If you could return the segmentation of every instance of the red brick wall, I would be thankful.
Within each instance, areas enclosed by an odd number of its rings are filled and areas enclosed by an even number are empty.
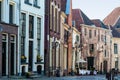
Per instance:
[[[4,31],[0,32],[0,77],[2,74],[2,33],[7,33],[8,35],[8,44],[10,44],[10,35],[12,34],[16,35],[16,51],[15,54],[16,52],[16,57],[17,57],[18,47],[17,48],[18,44],[17,46],[18,41],[17,43],[18,39],[17,40],[18,36],[18,26],[14,25],[10,25],[5,23],[0,23],[0,26],[4,29],[2,30]],[[10,51],[10,46],[8,46],[8,54],[10,55],[11,54]],[[12,64],[9,64],[9,73],[10,71],[10,65]],[[11,57],[12,56],[9,56],[9,62]],[[18,66],[17,64],[16,67]],[[16,60],[16,62],[17,62],[17,61]],[[6,63],[5,62],[5,64],[6,64]],[[17,58],[16,58],[16,59],[17,59]]]
[[[72,67],[72,35],[70,35],[68,41],[68,72],[70,72]],[[72,0],[71,0],[70,13],[68,16],[67,21],[68,19],[68,24],[71,28],[72,26]]]

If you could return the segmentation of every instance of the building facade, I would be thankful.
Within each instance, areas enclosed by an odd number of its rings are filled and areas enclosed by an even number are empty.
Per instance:
[[[62,5],[61,3],[61,9],[67,16],[66,20],[65,21],[65,22],[68,26],[68,30],[67,29],[66,34],[68,32],[69,36],[68,37],[67,43],[68,45],[67,58],[67,73],[71,72],[72,66],[72,0],[61,0]]]
[[[19,65],[18,68],[18,72],[22,74],[23,76],[25,72],[36,72],[40,74],[43,74],[44,72],[44,33],[43,35],[44,31],[44,23],[45,3],[44,5],[45,1],[43,0],[21,0],[20,9],[21,9],[20,12],[20,20],[19,37],[19,48],[20,46],[19,52],[19,56],[18,61]]]
[[[120,40],[120,35],[119,31],[116,30],[116,28],[109,26],[112,31],[112,35],[111,46],[112,46],[111,51],[111,69],[118,69],[120,72],[120,66],[119,68],[120,62],[120,60],[119,62],[120,58],[120,52],[119,54],[120,50],[119,52]]]
[[[60,69],[60,16],[61,4],[61,0],[45,0],[45,6],[46,4],[45,13],[45,23],[46,21],[45,26],[45,49],[44,49],[46,54],[45,55],[45,74],[49,76],[54,76],[57,69]]]
[[[17,75],[17,67],[18,65],[17,60],[18,56],[17,58],[18,54],[18,43],[17,45],[18,39],[18,34],[19,18],[19,0],[0,0],[0,46],[1,44],[0,49],[0,67],[1,65],[0,70],[0,76],[4,76]]]
[[[102,72],[106,72],[105,73],[109,71],[110,69],[110,58],[111,52],[110,54],[111,46],[111,42],[110,44],[111,36],[111,30],[105,26],[102,22],[102,21],[95,19],[97,20],[91,20],[79,9],[73,9],[73,21],[75,21],[76,27],[81,33],[81,55],[83,60],[87,61],[87,65],[86,63],[83,67],[87,66],[86,67],[86,69],[90,70],[94,68],[95,69]]]
[[[73,49],[72,52],[72,70],[76,71],[76,67],[77,68],[81,67],[79,65],[81,62],[81,48],[80,39],[81,41],[80,36],[80,32],[74,27],[76,26],[73,27],[72,40],[73,38],[72,43],[73,47],[71,48]]]
[[[111,51],[111,47],[110,40],[111,40],[110,31],[107,29],[105,29],[101,27],[89,26],[84,26],[86,25],[82,26],[82,30],[85,30],[82,33],[82,45],[83,43],[82,49],[82,53],[85,60],[87,60],[87,69],[89,70],[93,68],[94,68],[99,71],[101,72],[105,72],[105,73],[109,71],[110,69],[110,61],[111,53],[110,49]]]

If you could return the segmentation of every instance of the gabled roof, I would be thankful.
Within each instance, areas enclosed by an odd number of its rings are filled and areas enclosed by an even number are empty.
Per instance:
[[[109,28],[99,19],[93,19],[92,22],[96,25],[94,26],[99,27],[107,29]]]
[[[111,27],[113,37],[115,37],[120,38],[120,32],[117,31],[114,27],[110,26],[110,29]]]
[[[103,21],[105,25],[109,25],[114,26],[118,19],[120,15],[120,7],[118,7],[114,9]]]
[[[90,25],[94,25],[94,24],[83,12],[79,9],[72,9],[72,15],[73,13],[72,18],[73,16],[72,20],[75,21],[76,27],[79,28],[80,26],[80,24]]]

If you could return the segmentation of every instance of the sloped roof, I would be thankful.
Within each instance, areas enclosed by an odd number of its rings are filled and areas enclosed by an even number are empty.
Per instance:
[[[90,25],[94,25],[94,24],[83,12],[79,9],[72,9],[72,15],[73,13],[72,18],[73,16],[72,20],[75,21],[76,26],[77,28],[80,27],[80,24]]]
[[[105,25],[109,25],[114,26],[114,25],[118,19],[120,15],[120,7],[118,7],[114,9],[103,21]]]
[[[120,28],[120,16],[119,18],[114,26],[116,28]]]
[[[109,28],[99,19],[93,19],[92,22],[96,25],[94,26],[99,27],[107,29]]]
[[[120,38],[120,32],[117,31],[114,27],[110,26],[110,29],[111,27],[113,37],[115,37]]]

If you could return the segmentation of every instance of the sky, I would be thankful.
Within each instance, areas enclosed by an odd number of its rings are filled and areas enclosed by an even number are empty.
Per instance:
[[[80,9],[91,19],[98,19],[102,20],[109,14],[111,13],[109,12],[113,12],[111,11],[117,7],[120,7],[120,0],[72,0],[72,5],[73,9]]]

